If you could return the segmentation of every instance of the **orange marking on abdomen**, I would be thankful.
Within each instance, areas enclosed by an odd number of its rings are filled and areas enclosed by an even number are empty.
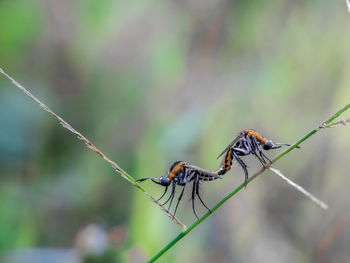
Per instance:
[[[225,173],[231,169],[232,163],[232,159],[233,155],[232,153],[233,149],[231,148],[230,148],[226,155],[224,160],[221,166],[225,171]]]

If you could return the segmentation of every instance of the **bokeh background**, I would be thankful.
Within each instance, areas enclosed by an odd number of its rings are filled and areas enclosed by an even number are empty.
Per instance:
[[[163,176],[173,161],[184,160],[207,169],[216,169],[220,162],[215,158],[241,129],[253,128],[275,141],[292,143],[350,101],[350,17],[343,0],[262,0],[172,1],[52,0],[48,1],[2,0],[0,4],[0,66],[67,121],[135,178]],[[151,257],[177,235],[181,230],[138,190],[122,178],[105,162],[2,76],[0,78],[0,262],[142,262]],[[349,176],[350,126],[322,131],[274,165],[287,176],[303,186],[331,207],[325,212],[273,174],[266,172],[224,205],[159,260],[165,262],[350,262],[350,215]],[[242,170],[236,164],[224,180],[201,185],[202,195],[210,208],[244,180]],[[188,191],[176,214],[188,225],[195,221],[191,208],[190,195]],[[154,196],[160,196],[163,188],[145,181],[143,186]],[[260,167],[255,159],[246,158],[251,174]],[[197,202],[198,213],[205,214],[205,209]]]

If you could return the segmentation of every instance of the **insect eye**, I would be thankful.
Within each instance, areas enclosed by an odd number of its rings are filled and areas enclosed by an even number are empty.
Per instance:
[[[170,181],[167,177],[163,176],[160,178],[160,184],[164,186],[169,186],[170,185]]]
[[[265,150],[268,150],[272,148],[274,145],[272,141],[270,140],[269,140],[265,142],[263,146],[264,151]]]

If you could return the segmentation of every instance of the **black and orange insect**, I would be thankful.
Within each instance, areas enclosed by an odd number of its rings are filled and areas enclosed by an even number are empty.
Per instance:
[[[151,180],[155,183],[164,186],[165,190],[161,196],[157,201],[161,200],[165,195],[170,185],[172,186],[171,193],[166,201],[162,205],[169,203],[169,210],[175,196],[176,185],[182,186],[183,188],[180,194],[174,211],[174,215],[175,215],[179,204],[184,193],[186,187],[189,183],[193,181],[192,192],[191,201],[192,199],[192,208],[195,215],[198,218],[195,208],[194,202],[197,194],[200,201],[206,209],[210,210],[205,204],[202,199],[199,193],[199,181],[209,181],[214,180],[220,178],[220,173],[221,175],[224,169],[220,169],[217,171],[212,171],[203,169],[197,166],[191,165],[187,162],[183,161],[176,161],[169,168],[167,176],[163,176],[159,178],[145,178],[136,180],[140,182],[147,180]]]
[[[252,154],[258,159],[263,166],[267,165],[267,161],[271,162],[268,157],[264,154],[263,150],[268,150],[275,149],[279,148],[283,146],[290,146],[290,144],[280,143],[276,143],[263,137],[257,132],[254,130],[248,129],[242,131],[224,150],[217,158],[220,158],[223,154],[224,157],[221,163],[221,170],[220,175],[227,173],[231,168],[233,161],[236,160],[242,168],[244,172],[245,176],[245,185],[247,184],[248,178],[248,173],[247,166],[240,156],[246,156]]]

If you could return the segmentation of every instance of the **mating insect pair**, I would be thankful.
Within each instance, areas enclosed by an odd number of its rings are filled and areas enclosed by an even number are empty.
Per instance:
[[[224,156],[219,169],[215,171],[206,170],[183,161],[177,161],[170,166],[167,176],[163,176],[159,178],[144,178],[137,181],[141,182],[149,179],[156,183],[165,187],[164,192],[158,201],[164,197],[170,185],[172,185],[171,194],[163,205],[167,204],[169,201],[169,209],[175,196],[175,190],[177,185],[182,186],[183,188],[179,196],[174,212],[175,216],[180,201],[184,193],[187,184],[193,181],[191,201],[192,199],[192,208],[195,215],[198,219],[195,209],[194,202],[196,194],[204,207],[211,211],[205,204],[199,194],[199,185],[200,181],[210,181],[218,179],[223,175],[227,173],[231,168],[234,160],[237,160],[238,164],[242,167],[245,177],[245,186],[248,181],[248,173],[247,166],[241,158],[242,156],[246,156],[252,154],[258,159],[263,166],[267,164],[268,158],[264,153],[263,150],[277,149],[283,146],[290,146],[289,144],[275,143],[261,136],[260,134],[253,130],[243,130],[225,149],[218,157]]]

